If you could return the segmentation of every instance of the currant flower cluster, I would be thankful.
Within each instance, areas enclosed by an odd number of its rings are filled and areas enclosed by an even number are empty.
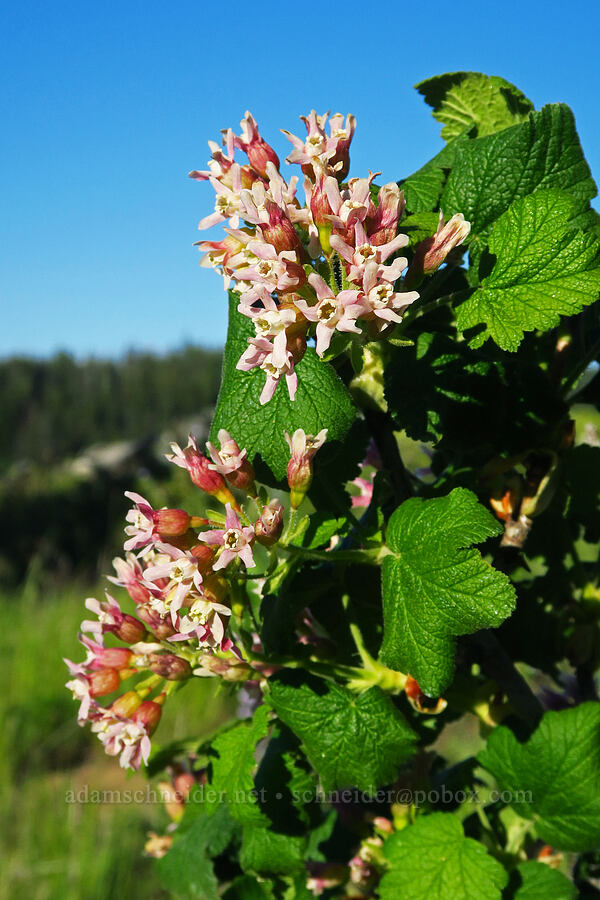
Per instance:
[[[84,604],[97,618],[82,622],[80,641],[88,653],[81,664],[65,660],[71,676],[67,686],[80,703],[78,721],[90,724],[109,755],[119,756],[122,766],[136,769],[149,758],[150,738],[160,721],[163,704],[171,692],[192,676],[218,676],[229,682],[255,683],[270,674],[268,667],[244,659],[242,645],[231,628],[233,591],[241,573],[255,566],[253,548],[257,542],[271,549],[282,535],[284,507],[280,501],[256,490],[254,471],[243,450],[225,429],[218,431],[219,448],[208,442],[210,458],[203,454],[191,435],[185,449],[174,443],[166,459],[187,470],[194,485],[224,506],[224,512],[209,510],[207,517],[191,515],[183,509],[155,509],[138,493],[126,492],[133,505],[126,517],[124,557],[113,560],[115,574],[108,580],[127,591],[136,608],[136,617],[122,611],[119,603],[107,592],[105,602],[90,597]],[[288,469],[291,505],[294,510],[302,501],[312,479],[312,459],[327,437],[326,429],[313,438],[300,430],[286,436],[291,453]],[[110,704],[104,707],[98,700],[117,694]],[[126,646],[114,646],[114,638]]]
[[[263,139],[250,112],[242,119],[240,136],[229,129],[223,132],[222,146],[209,141],[212,156],[205,171],[191,171],[191,178],[210,182],[216,193],[215,211],[199,223],[200,230],[226,222],[224,240],[197,242],[203,254],[200,264],[221,270],[227,286],[240,293],[239,312],[252,320],[256,332],[236,366],[242,371],[261,368],[267,375],[260,399],[263,404],[271,399],[280,380],[285,377],[290,398],[294,399],[298,381],[295,367],[304,354],[308,337],[316,336],[316,351],[321,358],[329,349],[335,331],[356,335],[362,340],[377,340],[389,332],[419,295],[415,290],[404,291],[401,277],[408,265],[406,257],[396,255],[410,240],[397,230],[405,207],[403,193],[394,181],[377,188],[373,182],[378,173],[345,181],[350,165],[349,149],[356,123],[353,115],[317,115],[313,109],[308,117],[301,117],[308,133],[304,139],[283,131],[294,147],[286,161],[302,167],[305,202],[302,206],[297,196],[298,175],[285,182],[275,150]],[[470,229],[460,214],[445,225],[442,217],[436,234],[416,255],[421,274],[429,274],[440,266],[450,249],[463,241]],[[241,151],[248,160],[242,164],[235,161],[235,151]]]

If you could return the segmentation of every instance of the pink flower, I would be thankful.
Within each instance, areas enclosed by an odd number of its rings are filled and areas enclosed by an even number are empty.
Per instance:
[[[152,506],[139,494],[127,491],[124,495],[135,503],[135,507],[126,514],[126,521],[130,523],[124,530],[129,537],[123,547],[127,551],[143,547],[157,539],[154,523]]]
[[[222,530],[217,529],[212,531],[204,532],[198,535],[198,539],[209,544],[218,546],[223,548],[218,554],[217,560],[212,567],[215,571],[226,567],[230,562],[239,557],[247,568],[252,568],[255,564],[251,547],[255,537],[253,528],[249,526],[242,527],[239,518],[228,503],[226,509],[226,528]]]
[[[266,381],[260,396],[260,403],[264,405],[271,399],[281,378],[285,376],[290,400],[294,399],[297,388],[297,376],[294,370],[294,358],[292,352],[287,349],[282,349],[281,345],[272,344],[265,338],[257,337],[248,341],[249,347],[241,356],[236,368],[243,371],[248,371],[259,366],[266,373]]]
[[[105,602],[100,602],[94,598],[88,598],[85,602],[86,608],[97,615],[99,621],[86,620],[81,623],[81,631],[91,633],[98,637],[107,632],[113,633],[120,639],[129,644],[141,641],[146,633],[146,629],[138,619],[121,611],[119,604],[107,593]]]
[[[297,429],[292,436],[284,431],[284,435],[291,452],[291,458],[287,467],[287,478],[291,493],[291,503],[293,508],[297,508],[300,504],[310,486],[312,479],[312,461],[316,453],[326,440],[328,429],[323,429],[315,436],[307,435],[303,429]]]
[[[107,575],[108,580],[117,585],[125,588],[130,596],[136,604],[141,604],[146,603],[149,599],[150,593],[147,587],[143,585],[143,570],[137,558],[132,553],[127,553],[126,560],[119,558],[113,559],[113,566],[118,574],[115,576]]]
[[[293,146],[293,150],[285,160],[290,164],[297,163],[301,165],[305,174],[309,174],[305,170],[315,158],[322,158],[325,162],[332,154],[332,150],[328,151],[326,134],[323,127],[329,114],[319,117],[313,109],[308,117],[300,116],[306,127],[307,137],[305,141],[285,130],[281,129]]]
[[[411,267],[411,271],[421,272],[425,275],[432,274],[441,266],[452,249],[462,244],[470,232],[471,227],[469,222],[465,220],[462,214],[455,214],[445,225],[442,211],[440,213],[439,222],[435,235],[421,242],[417,246]]]
[[[366,265],[363,281],[363,288],[366,302],[374,316],[387,322],[402,322],[402,317],[398,314],[405,309],[420,296],[417,292],[396,293],[392,284],[387,281],[381,281],[379,277],[379,268],[376,262],[372,261]]]
[[[247,449],[240,449],[237,443],[225,429],[220,429],[217,434],[220,445],[220,451],[210,442],[206,443],[213,462],[213,468],[226,478],[235,487],[246,491],[254,483],[254,471],[247,458]]]
[[[150,738],[144,725],[131,719],[121,719],[108,713],[102,719],[92,724],[92,731],[96,733],[102,743],[107,754],[113,756],[120,755],[120,767],[138,770],[142,762],[147,763],[151,748]]]
[[[318,300],[316,305],[310,307],[304,299],[296,299],[295,304],[309,321],[316,322],[316,350],[318,355],[322,356],[328,348],[335,330],[346,332],[361,333],[356,324],[356,318],[368,312],[368,308],[360,301],[360,290],[345,290],[335,295],[325,281],[317,273],[309,275],[309,282],[316,292]]]
[[[198,560],[189,552],[183,551],[171,545],[159,543],[156,547],[168,557],[165,561],[148,567],[144,573],[147,584],[163,579],[168,579],[168,586],[163,589],[161,598],[152,598],[149,604],[163,616],[170,612],[172,623],[176,627],[178,610],[183,606],[187,596],[194,588],[201,592],[202,576],[198,567]]]
[[[241,123],[242,137],[234,137],[234,145],[246,152],[251,166],[262,178],[267,176],[267,162],[279,169],[279,160],[273,148],[260,136],[257,124],[250,112],[247,111]]]
[[[283,523],[283,506],[277,499],[273,499],[264,508],[259,518],[254,525],[254,529],[257,540],[266,547],[271,546],[277,542],[281,534]]]
[[[85,664],[76,664],[67,659],[63,659],[73,677],[65,686],[72,692],[74,698],[80,702],[80,706],[78,714],[78,722],[82,724],[93,719],[102,708],[95,702],[95,698],[107,695],[118,689],[120,685],[120,679],[117,670],[109,668],[91,672],[87,670]]]
[[[366,265],[374,260],[378,265],[378,277],[391,282],[395,281],[406,267],[408,261],[404,258],[396,259],[392,265],[388,266],[382,265],[388,258],[399,249],[407,245],[408,239],[407,235],[399,234],[386,244],[378,245],[373,245],[367,237],[363,223],[357,222],[354,228],[354,246],[345,243],[339,235],[331,235],[331,246],[349,263],[348,280],[358,283],[362,282]]]
[[[227,650],[230,644],[226,647],[227,640],[225,636],[225,623],[223,617],[231,616],[231,610],[225,605],[197,596],[190,606],[188,613],[181,618],[179,625],[179,631],[169,639],[175,641],[189,640],[195,636],[201,646],[216,647]]]
[[[258,241],[250,241],[247,248],[258,258],[256,264],[233,271],[233,277],[237,280],[249,281],[256,285],[265,285],[269,292],[278,291],[283,292],[288,291],[304,283],[306,278],[303,268],[299,265],[297,255],[293,250],[284,250],[278,253],[272,245]],[[250,302],[247,297],[245,302]],[[257,298],[261,295],[257,292]]]
[[[304,141],[287,131],[282,130],[294,148],[287,158],[287,163],[299,163],[306,174],[310,174],[310,167],[316,161],[326,162],[336,174],[339,180],[343,180],[349,170],[349,147],[355,130],[356,122],[354,116],[349,115],[344,125],[344,116],[338,112],[332,116],[329,124],[330,134],[326,135],[325,128],[329,113],[319,117],[313,109],[308,117],[300,117],[305,124],[307,132],[307,137]]]
[[[367,234],[372,245],[381,245],[386,244],[393,240],[396,233],[399,220],[404,210],[405,204],[404,195],[396,183],[392,182],[381,187],[377,197],[377,206],[370,210],[369,219],[367,223]]]
[[[198,450],[196,439],[190,434],[187,445],[184,450],[176,443],[171,443],[172,454],[166,454],[167,460],[182,468],[186,468],[193,483],[202,490],[210,495],[215,496],[222,502],[231,502],[235,505],[235,501],[222,476],[212,467],[208,458]]]
[[[326,190],[333,212],[329,219],[336,228],[351,230],[357,221],[362,223],[374,208],[371,198],[370,191],[371,183],[378,173],[369,173],[369,178],[360,179],[356,178],[350,179],[346,188],[341,191],[337,185],[334,187],[331,181],[327,181]]]

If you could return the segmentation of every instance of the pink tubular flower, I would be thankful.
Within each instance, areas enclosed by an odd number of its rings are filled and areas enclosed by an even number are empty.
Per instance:
[[[198,534],[198,539],[212,545],[216,545],[223,548],[218,554],[217,560],[212,567],[215,571],[224,568],[233,560],[239,557],[247,568],[252,568],[255,564],[251,547],[255,537],[253,528],[249,526],[242,527],[239,518],[228,503],[226,509],[226,516],[225,529],[219,529]]]
[[[212,214],[203,218],[198,224],[198,230],[204,230],[228,219],[232,228],[237,228],[239,224],[239,218],[242,186],[242,173],[239,165],[234,163],[231,168],[231,187],[211,175],[208,179],[216,193],[215,210]]]
[[[353,282],[362,283],[366,265],[371,262],[375,261],[379,265],[378,273],[379,277],[391,282],[395,281],[406,267],[408,261],[404,258],[396,259],[392,265],[388,266],[382,265],[388,258],[399,249],[407,245],[409,236],[399,234],[389,242],[379,245],[372,244],[366,234],[363,223],[357,222],[354,228],[354,246],[345,243],[339,235],[331,235],[331,246],[349,264],[348,273],[348,279]]]
[[[227,650],[232,646],[231,641],[226,636],[226,626],[224,618],[231,616],[231,610],[226,605],[213,601],[201,596],[197,596],[190,605],[188,613],[181,618],[179,625],[179,631],[169,639],[175,641],[191,640],[194,636],[202,646]]]
[[[369,173],[369,178],[360,179],[356,178],[350,179],[346,188],[340,191],[336,184],[337,191],[329,181],[326,188],[333,211],[333,215],[329,218],[336,228],[351,233],[356,222],[363,222],[374,208],[370,194],[371,183],[378,173]]]
[[[126,560],[116,557],[113,561],[113,566],[116,572],[116,577],[111,575],[107,576],[108,580],[117,585],[125,588],[130,596],[136,604],[142,604],[147,602],[150,597],[150,593],[147,587],[143,585],[143,570],[137,558],[132,553],[127,553]]]
[[[352,115],[347,115],[345,123],[343,114],[337,113],[331,116],[329,124],[330,132],[327,142],[327,151],[332,154],[329,159],[329,163],[335,172],[339,181],[343,181],[349,170],[350,161],[349,150],[356,126],[356,118]]]
[[[63,659],[73,677],[65,686],[72,692],[74,698],[80,702],[80,707],[78,713],[78,723],[82,724],[93,719],[102,708],[95,702],[95,698],[107,695],[117,690],[120,684],[119,673],[114,669],[105,669],[89,672],[84,664],[77,664],[67,659]]]
[[[266,373],[266,381],[260,396],[260,403],[264,405],[271,399],[281,378],[285,376],[290,399],[294,400],[297,387],[297,376],[294,370],[294,356],[287,348],[282,353],[281,348],[264,338],[258,337],[248,341],[249,347],[241,356],[236,368],[242,371],[248,371],[259,366]]]
[[[120,764],[122,768],[139,769],[142,762],[147,763],[151,748],[150,738],[144,725],[131,719],[121,719],[108,713],[102,719],[92,724],[92,729],[97,735],[108,755],[120,757]]]
[[[235,505],[235,501],[226,485],[222,476],[212,468],[209,459],[198,450],[196,439],[189,434],[187,447],[183,449],[176,443],[171,443],[172,454],[166,454],[167,460],[182,468],[186,468],[193,483],[207,494],[215,496],[223,503],[230,502]]]
[[[356,324],[356,319],[361,315],[365,315],[369,310],[360,300],[360,290],[345,290],[335,295],[329,286],[316,272],[309,276],[309,282],[316,292],[318,300],[316,305],[310,307],[304,299],[296,299],[295,304],[308,321],[317,322],[316,329],[316,351],[319,356],[323,355],[328,348],[335,330],[346,332],[362,333]]]
[[[363,288],[366,301],[373,315],[386,322],[402,322],[402,317],[398,314],[404,310],[415,300],[420,296],[416,291],[400,293],[396,293],[391,282],[379,280],[379,267],[374,260],[366,265],[363,280]]]
[[[168,557],[155,565],[150,565],[145,571],[145,579],[147,584],[154,586],[152,583],[162,579],[168,579],[167,587],[163,589],[161,597],[150,599],[150,605],[163,616],[170,612],[172,623],[176,627],[178,610],[183,606],[187,596],[195,589],[201,592],[202,576],[198,567],[198,561],[191,552],[185,552],[171,545],[159,543],[156,547]]]
[[[126,551],[142,548],[157,540],[162,536],[173,537],[185,534],[190,524],[190,517],[184,510],[176,509],[168,509],[154,510],[147,500],[137,493],[127,491],[124,495],[134,502],[135,507],[127,513],[126,520],[132,524],[125,527],[125,533],[130,536],[123,546]]]
[[[94,671],[104,669],[126,670],[130,667],[133,654],[129,648],[119,647],[104,647],[100,641],[95,641],[81,634],[79,637],[80,642],[87,648],[88,654],[83,664],[89,671]]]
[[[153,516],[154,511],[151,505],[139,494],[127,491],[124,495],[136,505],[126,514],[126,521],[130,523],[125,529],[125,533],[130,536],[124,545],[124,549],[128,551],[146,546],[157,539]]]
[[[283,506],[277,499],[273,499],[264,508],[259,518],[254,525],[254,529],[257,541],[266,547],[271,546],[277,542],[281,534],[283,525]]]
[[[356,121],[353,115],[348,115],[344,124],[344,115],[337,113],[331,117],[329,124],[330,134],[326,134],[325,127],[329,113],[319,116],[313,109],[308,117],[300,116],[307,129],[307,137],[304,141],[284,129],[283,132],[293,145],[293,149],[287,158],[286,162],[300,164],[304,173],[310,175],[311,166],[316,162],[327,163],[340,181],[346,176],[349,168],[349,149],[356,125]]]
[[[404,194],[395,182],[391,182],[381,187],[377,197],[377,206],[371,209],[367,226],[367,233],[371,244],[376,246],[386,244],[393,240],[397,230],[399,220],[404,210],[405,205]]]
[[[462,244],[470,232],[471,227],[469,222],[465,220],[463,214],[455,214],[445,225],[442,211],[440,212],[439,223],[435,234],[418,245],[416,249],[411,269],[421,270],[424,275],[432,274],[441,266],[452,249]]]
[[[254,485],[254,471],[247,458],[247,449],[240,449],[237,443],[225,429],[220,429],[217,434],[220,445],[220,451],[210,442],[206,443],[213,462],[213,468],[222,475],[236,488],[246,491]]]
[[[113,633],[120,639],[129,644],[135,643],[142,640],[146,633],[146,629],[138,619],[121,611],[119,604],[107,593],[105,602],[100,602],[93,598],[86,599],[85,604],[86,608],[97,615],[98,621],[88,620],[82,621],[81,628],[83,632],[92,633],[98,637],[107,632]]]
[[[253,169],[262,177],[267,177],[267,166],[269,162],[279,169],[279,159],[273,148],[260,136],[257,124],[250,112],[247,111],[241,123],[242,135],[234,138],[234,145],[246,153]]]
[[[291,250],[284,250],[278,253],[272,245],[259,241],[252,241],[248,244],[248,248],[257,258],[257,262],[250,266],[235,270],[233,275],[236,280],[248,281],[255,285],[264,285],[270,292],[277,291],[284,292],[295,288],[307,281],[303,268],[299,265],[296,252]],[[255,300],[260,296],[260,292],[256,292]]]
[[[316,453],[326,440],[328,429],[323,429],[315,436],[307,435],[303,429],[297,429],[292,436],[284,431],[284,435],[291,452],[291,458],[287,467],[287,478],[291,493],[291,503],[293,508],[297,508],[300,504],[310,486],[312,479],[312,461]]]
[[[312,161],[317,157],[327,161],[333,152],[327,148],[327,137],[323,128],[329,114],[318,116],[315,110],[312,110],[308,117],[300,116],[306,127],[308,137],[304,141],[282,128],[283,133],[293,145],[293,149],[286,159],[286,162],[300,164],[305,174],[309,174]]]

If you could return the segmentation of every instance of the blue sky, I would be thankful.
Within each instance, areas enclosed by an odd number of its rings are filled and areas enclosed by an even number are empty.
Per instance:
[[[0,356],[21,353],[43,356],[63,348],[79,355],[117,355],[131,348],[165,351],[189,343],[219,346],[226,335],[226,302],[219,276],[198,266],[196,222],[212,210],[212,189],[186,178],[190,168],[204,168],[208,157],[207,139],[218,139],[220,128],[237,125],[248,108],[283,159],[289,146],[278,128],[303,133],[298,116],[312,109],[353,112],[359,121],[352,154],[352,175],[380,169],[386,181],[403,177],[420,166],[441,147],[438,126],[413,84],[433,74],[465,69],[500,75],[517,84],[537,106],[560,100],[571,104],[592,173],[600,181],[600,121],[598,109],[600,7],[590,2],[447,2],[412,3],[305,2],[301,4],[175,2],[55,3],[4,4],[0,20],[3,42],[0,102],[4,134],[0,146],[0,178],[4,212],[0,226]]]

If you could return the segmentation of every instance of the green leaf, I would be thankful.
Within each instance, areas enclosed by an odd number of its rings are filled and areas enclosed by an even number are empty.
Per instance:
[[[532,860],[520,864],[511,876],[510,887],[514,889],[510,894],[512,900],[553,900],[574,900],[577,896],[577,890],[572,882],[560,872],[543,863]]]
[[[443,169],[435,167],[428,168],[424,167],[406,180],[402,186],[404,192],[407,208],[411,213],[420,214],[435,209],[442,191],[446,176]]]
[[[213,803],[226,802],[232,818],[246,824],[259,824],[268,821],[259,809],[254,792],[254,783],[253,774],[256,767],[255,753],[257,743],[268,734],[268,708],[262,704],[255,712],[252,720],[248,722],[241,722],[217,738],[212,746],[218,757],[212,761],[211,789],[219,795],[219,799]]]
[[[260,881],[253,877],[248,875],[244,875],[235,879],[228,888],[223,895],[223,900],[274,900],[275,896],[272,882]]]
[[[462,137],[449,143],[427,163],[414,173],[399,183],[404,192],[406,203],[406,208],[409,213],[420,214],[438,209],[440,197],[449,171],[454,163],[456,155],[462,148],[463,143],[467,141],[468,137]]]
[[[248,346],[247,339],[255,334],[251,321],[237,312],[239,296],[230,291],[229,326],[224,358],[222,382],[211,431],[213,441],[219,429],[224,428],[231,432],[239,445],[247,448],[249,460],[259,453],[278,479],[284,478],[289,457],[289,449],[284,437],[284,430],[291,434],[298,428],[303,428],[307,434],[314,435],[324,428],[328,429],[327,443],[342,440],[352,425],[356,412],[346,388],[331,366],[317,357],[314,349],[308,348],[304,357],[296,367],[298,378],[298,388],[294,402],[290,400],[284,380],[279,384],[271,401],[264,405],[260,404],[259,397],[264,385],[265,375],[259,368],[246,373],[236,369],[237,362]]]
[[[347,532],[350,522],[347,516],[333,517],[325,511],[318,511],[309,516],[307,516],[291,543],[306,549],[316,549],[328,543],[334,535],[343,535]]]
[[[383,581],[384,637],[380,657],[384,664],[413,675],[426,695],[437,697],[451,681],[454,670],[455,637],[498,625],[513,611],[515,603],[514,590],[506,575],[497,571],[483,560],[478,550],[468,548],[502,532],[502,527],[489,511],[479,504],[475,495],[466,489],[456,488],[446,497],[430,500],[408,499],[394,512],[389,521],[386,538],[391,553],[383,560]]]
[[[292,836],[275,832],[272,828],[260,827],[245,827],[243,837],[240,858],[242,869],[260,874],[287,874],[304,869],[304,852],[306,848],[306,836]]]
[[[356,694],[336,684],[296,672],[283,672],[269,679],[270,701],[278,716],[301,740],[308,759],[318,773],[325,792],[344,787],[357,787],[364,792],[373,793],[380,785],[394,781],[398,768],[412,756],[415,735],[387,695],[375,687],[361,694]]]
[[[512,355],[502,354],[491,343],[477,350],[452,335],[423,332],[417,336],[413,347],[393,349],[385,373],[385,395],[389,410],[401,428],[414,440],[435,442],[443,449],[481,458],[482,464],[501,452],[514,453],[532,446],[551,446],[552,430],[566,412],[547,374],[541,370],[536,358],[525,352]],[[527,384],[527,391],[514,390],[516,384]]]
[[[575,202],[562,191],[540,191],[515,202],[493,227],[489,240],[489,250],[498,257],[491,274],[482,280],[481,287],[457,308],[457,325],[461,330],[485,324],[486,328],[471,341],[471,346],[479,346],[490,336],[504,350],[516,350],[526,331],[550,329],[558,324],[560,315],[574,315],[596,300],[600,291],[600,276],[599,241],[591,234],[585,235],[569,225]]]
[[[401,230],[409,237],[409,246],[411,247],[431,236],[435,233],[439,223],[439,217],[437,213],[433,212],[422,212],[409,215],[402,220]]]
[[[390,870],[384,875],[379,888],[381,900],[429,900],[434,897],[438,900],[500,900],[502,890],[509,878],[502,865],[486,853],[483,846],[474,840],[465,836],[460,822],[449,813],[435,813],[417,819],[416,823],[391,836],[384,844],[384,853],[390,864]]]
[[[513,795],[510,804],[520,816],[533,819],[538,836],[556,849],[568,851],[582,851],[596,849],[600,843],[600,703],[586,702],[577,707],[556,712],[552,711],[545,713],[539,725],[527,742],[521,744],[507,727],[501,726],[493,731],[484,750],[478,756],[479,761],[496,779],[499,790]]]
[[[167,854],[155,863],[163,884],[179,900],[217,900],[218,896],[217,883],[212,864],[206,853],[207,844],[210,840],[211,828],[210,819],[204,817],[198,819],[191,828],[175,841]]]
[[[433,118],[444,124],[440,135],[448,141],[456,137],[467,129],[475,128],[477,136],[492,134],[524,120],[534,107],[530,100],[514,85],[498,76],[490,76],[476,72],[456,72],[437,76],[420,82],[415,87],[433,109]]]
[[[584,212],[590,199],[596,195],[596,188],[580,144],[571,110],[564,104],[553,104],[531,114],[527,121],[500,132],[463,143],[447,182],[442,199],[441,206],[446,216],[461,212],[472,225],[469,247],[471,255],[477,255],[485,244],[485,238],[494,222],[506,211],[512,202],[538,190],[559,189],[568,192],[575,201],[575,213]]]

